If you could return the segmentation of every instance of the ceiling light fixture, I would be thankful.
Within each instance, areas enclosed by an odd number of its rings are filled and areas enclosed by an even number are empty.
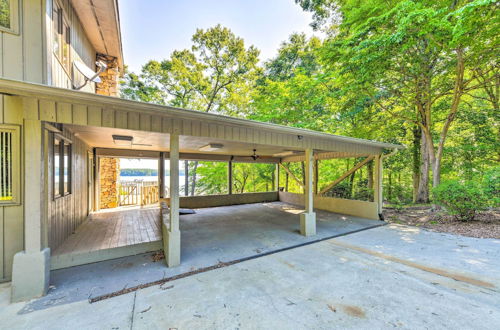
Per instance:
[[[215,151],[223,148],[224,147],[223,144],[214,143],[210,143],[210,144],[203,146],[199,148],[199,151]]]
[[[113,140],[116,145],[121,146],[131,146],[132,144],[133,138],[132,136],[116,135],[112,135]]]
[[[285,151],[273,154],[272,156],[275,157],[282,157],[291,156],[300,153],[300,151],[292,150],[285,150]]]

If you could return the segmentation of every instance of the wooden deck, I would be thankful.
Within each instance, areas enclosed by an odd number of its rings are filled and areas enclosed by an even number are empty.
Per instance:
[[[159,207],[128,207],[97,212],[90,215],[84,223],[56,249],[52,253],[52,269],[64,268],[84,263],[100,261],[128,255],[143,253],[161,249],[161,231],[159,213]]]

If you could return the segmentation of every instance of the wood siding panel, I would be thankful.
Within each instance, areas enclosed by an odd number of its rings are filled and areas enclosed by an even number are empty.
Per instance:
[[[55,122],[56,120],[56,104],[54,101],[44,100],[40,100],[39,104],[40,108],[40,119],[44,121]]]
[[[70,124],[73,122],[72,113],[72,104],[68,103],[66,103],[58,102],[56,106],[56,114],[57,122]]]
[[[102,109],[100,107],[90,106],[89,105],[88,112],[88,125],[90,126],[94,126],[98,127],[101,126],[102,122],[101,117],[102,113]]]
[[[84,142],[76,137],[67,130],[63,130],[63,135],[72,140],[72,181],[71,194],[54,199],[53,194],[53,183],[52,185],[54,165],[52,157],[53,151],[52,138],[49,138],[48,159],[47,158],[48,170],[48,215],[47,219],[48,239],[48,244],[51,249],[57,248],[86,218],[88,214],[88,185],[87,156],[89,148]]]
[[[87,105],[76,104],[74,105],[73,106],[73,123],[77,125],[87,125],[88,122]]]

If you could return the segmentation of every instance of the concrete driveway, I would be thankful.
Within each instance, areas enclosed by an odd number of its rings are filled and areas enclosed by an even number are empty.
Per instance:
[[[277,329],[303,328],[326,329],[338,328],[375,329],[389,328],[464,329],[500,329],[500,240],[479,239],[429,232],[410,227],[390,225],[297,248],[181,279],[91,304],[85,301],[61,305],[23,314],[18,314],[27,304],[8,304],[8,285],[4,284],[0,292],[0,328],[5,329],[156,329],[178,328],[223,329],[254,329],[258,328]]]

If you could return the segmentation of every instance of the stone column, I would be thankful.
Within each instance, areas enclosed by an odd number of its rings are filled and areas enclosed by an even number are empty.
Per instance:
[[[305,202],[305,211],[300,214],[300,226],[301,234],[305,236],[312,236],[316,234],[316,215],[313,208],[314,201],[313,186],[313,162],[314,162],[312,149],[305,149],[305,184],[304,188]]]
[[[118,96],[118,91],[119,71],[117,58],[107,55],[101,54],[97,54],[96,59],[97,61],[101,61],[107,65],[107,69],[99,75],[101,82],[96,84],[96,94],[111,96]]]
[[[100,160],[99,170],[100,190],[100,209],[114,208],[118,206],[118,183],[120,175],[120,164],[118,158],[114,158],[102,157]]]

